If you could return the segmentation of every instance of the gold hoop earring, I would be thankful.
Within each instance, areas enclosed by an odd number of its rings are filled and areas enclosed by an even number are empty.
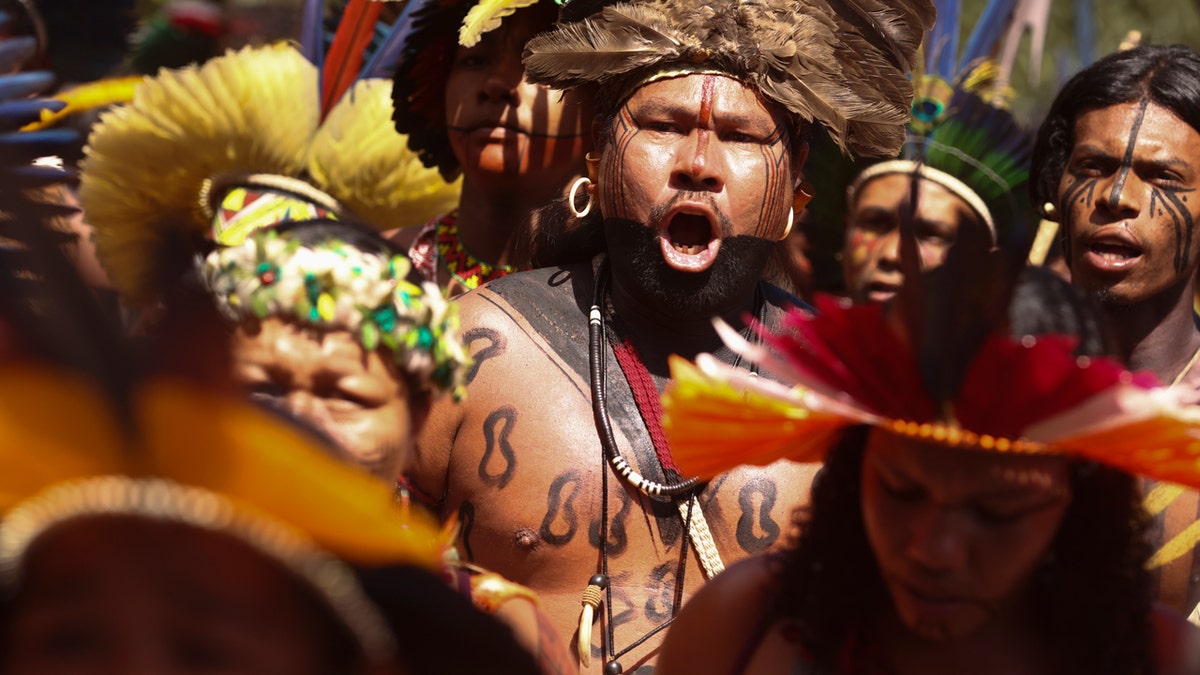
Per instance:
[[[568,208],[575,217],[581,219],[586,217],[591,211],[593,203],[592,195],[588,194],[588,198],[585,207],[581,210],[577,209],[576,204],[576,196],[580,188],[583,187],[585,191],[593,182],[586,176],[577,179],[572,185],[568,198]]]
[[[792,229],[794,222],[794,208],[789,208],[787,223],[784,231],[782,235],[779,239],[779,241],[783,241],[787,239]]]

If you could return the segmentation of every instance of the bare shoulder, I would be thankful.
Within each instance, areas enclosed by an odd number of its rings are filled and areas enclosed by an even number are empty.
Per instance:
[[[1151,611],[1151,625],[1154,631],[1154,646],[1158,672],[1162,675],[1193,675],[1200,672],[1200,628],[1190,623],[1181,615],[1172,609],[1162,604],[1156,604]]]
[[[392,246],[401,251],[408,251],[419,234],[426,226],[425,224],[415,224],[386,231],[381,234]]]
[[[732,671],[742,652],[763,628],[762,623],[781,581],[781,563],[777,555],[768,554],[748,557],[731,566],[703,587],[684,607],[670,628],[657,663],[656,672],[660,675],[701,672],[724,673]]]
[[[448,496],[451,466],[459,462],[460,430],[473,419],[492,412],[499,406],[519,406],[524,397],[514,392],[514,383],[535,381],[542,369],[552,367],[545,356],[554,352],[556,344],[583,344],[576,335],[566,335],[567,327],[578,325],[580,331],[586,331],[586,319],[572,316],[578,312],[570,284],[559,280],[564,271],[536,270],[505,277],[457,297],[453,301],[458,311],[461,339],[472,361],[467,371],[465,397],[459,402],[446,395],[434,403],[419,435],[414,462],[406,474],[409,484],[436,503]]]

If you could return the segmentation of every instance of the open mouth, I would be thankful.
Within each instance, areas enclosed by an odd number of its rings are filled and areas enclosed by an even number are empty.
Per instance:
[[[677,212],[668,216],[660,232],[664,258],[668,265],[680,271],[695,272],[702,271],[711,266],[715,259],[721,240],[711,217],[707,213],[689,210]]]
[[[865,295],[870,301],[877,302],[884,302],[893,298],[900,289],[900,284],[881,281],[873,281],[865,286]]]
[[[1143,255],[1142,249],[1134,242],[1122,237],[1104,237],[1092,241],[1087,250],[1087,258],[1091,266],[1101,271],[1118,272],[1123,271],[1136,263]]]

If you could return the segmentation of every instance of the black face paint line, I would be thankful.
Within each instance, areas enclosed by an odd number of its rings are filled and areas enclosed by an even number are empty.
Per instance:
[[[1188,252],[1191,248],[1194,230],[1194,220],[1184,203],[1186,196],[1180,197],[1193,190],[1187,189],[1173,189],[1157,187],[1152,189],[1150,210],[1152,216],[1162,215],[1155,211],[1164,212],[1171,217],[1174,225],[1176,237],[1176,249],[1174,257],[1174,266],[1176,273],[1183,273],[1186,269],[1188,261]]]
[[[1064,259],[1069,265],[1071,261],[1071,244],[1070,234],[1073,228],[1073,214],[1072,205],[1077,202],[1083,202],[1088,209],[1092,207],[1095,192],[1098,182],[1094,177],[1084,180],[1074,179],[1074,182],[1070,183],[1059,205],[1059,210],[1062,214],[1063,220],[1061,229],[1063,238]]]
[[[1114,182],[1108,198],[1108,205],[1111,211],[1118,210],[1121,196],[1125,183],[1132,166],[1134,152],[1140,130],[1149,102],[1149,97],[1144,97],[1140,102],[1138,112],[1132,126],[1123,160]]]

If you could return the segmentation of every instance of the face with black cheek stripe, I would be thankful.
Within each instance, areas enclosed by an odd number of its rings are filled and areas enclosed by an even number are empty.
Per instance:
[[[1200,134],[1166,108],[1145,99],[1085,112],[1075,120],[1075,142],[1059,187],[1059,205],[1065,236],[1065,260],[1070,268],[1074,284],[1097,295],[1103,303],[1118,306],[1139,303],[1191,282],[1200,260],[1200,240],[1193,231],[1200,212],[1196,190],[1200,185]]]
[[[615,276],[640,275],[643,288],[655,276],[659,281],[654,285],[674,288],[687,297],[705,296],[703,312],[719,311],[722,304],[756,283],[771,249],[784,232],[799,167],[808,151],[803,144],[794,151],[784,116],[738,80],[718,74],[694,73],[652,81],[633,92],[601,135],[599,167],[594,192],[597,205],[605,217],[610,253],[631,251],[632,255],[612,255]],[[655,304],[671,303],[670,298],[649,291]]]

